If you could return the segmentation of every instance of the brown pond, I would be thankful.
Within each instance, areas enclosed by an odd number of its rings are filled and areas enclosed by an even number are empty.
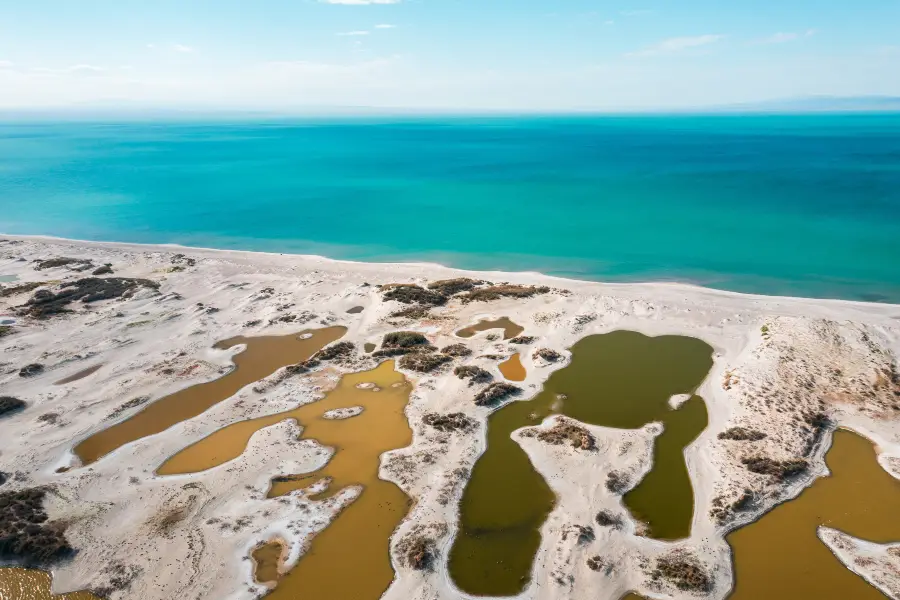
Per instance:
[[[235,368],[224,376],[212,381],[192,386],[158,400],[130,418],[97,433],[78,444],[74,450],[85,466],[128,443],[163,431],[176,424],[199,415],[218,403],[232,396],[245,386],[270,375],[280,368],[306,360],[319,349],[343,336],[347,328],[337,326],[282,336],[236,337],[216,343],[215,348],[225,349],[246,343],[246,349],[234,357]],[[302,334],[312,334],[307,339],[300,339]]]
[[[2,567],[0,571],[0,600],[100,600],[97,596],[85,591],[56,595],[51,594],[51,575],[44,571],[14,567]]]
[[[834,433],[834,442],[825,459],[832,475],[817,480],[796,499],[780,505],[755,522],[728,535],[727,540],[733,549],[735,569],[735,590],[728,600],[796,600],[808,598],[818,600],[885,600],[883,594],[844,566],[817,537],[817,527],[824,525],[872,542],[883,543],[900,541],[900,482],[887,473],[877,462],[875,449],[867,439],[845,430]]]
[[[320,600],[378,600],[394,577],[389,554],[390,536],[409,510],[410,500],[395,484],[378,479],[380,456],[386,451],[407,446],[413,437],[404,413],[412,388],[389,360],[372,371],[345,375],[336,388],[321,400],[281,414],[237,423],[224,428],[173,456],[160,467],[159,474],[191,473],[211,468],[239,456],[255,431],[287,419],[296,419],[304,428],[302,436],[335,449],[335,453],[326,466],[307,477],[281,477],[271,487],[269,497],[283,495],[326,478],[330,480],[328,490],[313,499],[330,496],[349,486],[363,486],[363,492],[330,525],[313,539],[310,548],[291,571],[281,577],[275,590],[266,597],[270,600],[304,598]],[[364,406],[363,414],[345,420],[329,420],[321,417],[328,410]]]
[[[362,306],[356,306],[351,308],[346,311],[349,314],[358,314],[364,311],[364,307]]]
[[[499,369],[501,373],[506,380],[519,382],[520,381],[525,381],[527,374],[526,370],[522,364],[519,354],[514,354],[507,360],[499,364]]]
[[[266,584],[269,583],[275,583],[280,577],[279,568],[282,561],[283,546],[281,542],[277,541],[272,541],[264,544],[256,548],[251,554],[253,560],[255,564],[255,578],[257,582]]]
[[[495,320],[484,320],[456,332],[456,335],[463,338],[470,338],[480,332],[495,329],[504,329],[504,339],[510,339],[519,335],[524,331],[525,328],[513,322],[507,317],[503,317]]]
[[[98,371],[104,365],[101,363],[87,368],[66,377],[54,383],[54,385],[62,385],[74,382],[84,378]]]

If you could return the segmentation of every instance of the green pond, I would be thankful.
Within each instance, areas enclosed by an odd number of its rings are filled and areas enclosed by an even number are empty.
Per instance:
[[[449,567],[452,580],[462,591],[476,595],[505,596],[520,593],[529,582],[534,557],[540,544],[540,528],[555,505],[555,496],[543,479],[534,469],[527,455],[510,436],[516,429],[537,424],[551,414],[562,414],[590,424],[635,430],[651,422],[663,422],[666,430],[656,440],[653,469],[634,490],[625,495],[625,504],[636,518],[647,523],[650,536],[659,539],[677,539],[689,536],[693,510],[693,493],[682,450],[706,428],[707,418],[704,401],[695,395],[678,410],[671,409],[667,401],[675,394],[693,394],[711,370],[713,349],[700,339],[678,336],[649,337],[636,332],[618,331],[584,338],[572,347],[572,363],[551,375],[541,392],[532,400],[512,402],[489,416],[487,448],[475,465],[460,504],[460,530],[449,555]]]

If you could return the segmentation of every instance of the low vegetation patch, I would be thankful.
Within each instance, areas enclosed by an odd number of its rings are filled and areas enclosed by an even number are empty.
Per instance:
[[[441,353],[449,356],[458,357],[466,357],[472,355],[473,351],[465,345],[460,343],[447,346],[441,349]]]
[[[58,257],[54,258],[42,260],[37,260],[34,269],[38,271],[53,268],[67,266],[73,266],[87,268],[93,266],[91,260],[65,257]]]
[[[438,354],[419,352],[405,354],[397,363],[401,368],[422,373],[428,373],[433,371],[445,363],[452,361],[452,358],[443,354]]]
[[[534,342],[536,338],[533,336],[518,336],[510,339],[509,342],[511,344],[526,345],[530,344]]]
[[[0,559],[22,562],[27,566],[46,566],[74,553],[64,534],[65,526],[60,522],[49,522],[43,506],[46,491],[41,487],[0,493]]]
[[[605,484],[606,487],[611,493],[619,495],[628,490],[630,484],[627,475],[617,471],[611,471],[607,476]]]
[[[105,275],[114,273],[110,265],[102,265],[90,273],[94,276]]]
[[[742,427],[732,427],[718,434],[718,439],[726,440],[745,441],[758,441],[766,438],[767,434],[755,430]]]
[[[459,366],[454,369],[454,374],[461,379],[469,379],[471,383],[485,383],[493,379],[491,373],[484,369],[476,366]]]
[[[429,311],[429,308],[420,306],[414,306],[412,307],[393,312],[389,316],[393,318],[403,318],[416,320],[433,317]]]
[[[790,478],[805,472],[808,468],[808,464],[806,460],[800,459],[794,459],[779,461],[766,457],[761,456],[743,457],[742,462],[750,472],[769,476],[775,480],[780,481],[784,481]]]
[[[475,301],[480,302],[485,302],[497,300],[505,297],[518,298],[528,298],[538,295],[550,292],[550,288],[545,286],[529,286],[509,284],[503,284],[473,289],[461,296],[462,302],[467,303]]]
[[[314,354],[312,358],[319,361],[335,361],[340,362],[349,359],[354,355],[356,348],[352,342],[346,341],[342,341],[326,347]]]
[[[0,396],[0,417],[23,410],[26,406],[25,402],[17,398],[8,396]]]
[[[533,358],[538,359],[542,359],[548,362],[555,362],[559,361],[563,357],[560,353],[554,350],[546,348],[540,348],[533,353]]]
[[[395,301],[404,304],[416,304],[426,306],[440,306],[446,304],[447,298],[443,295],[437,292],[425,289],[418,285],[412,284],[390,284],[382,287],[384,300],[389,301]]]
[[[529,437],[535,437],[542,442],[553,445],[570,445],[577,450],[594,450],[596,447],[596,441],[594,437],[588,430],[572,421],[558,418],[556,424],[549,429],[536,429],[528,430],[523,434]]]
[[[20,377],[31,377],[36,376],[44,372],[44,365],[37,363],[33,363],[24,366],[20,369],[18,373]]]
[[[477,428],[477,422],[471,418],[462,413],[452,413],[443,415],[435,413],[428,413],[423,418],[423,423],[426,425],[443,432],[454,432],[458,431],[466,433],[473,431]]]
[[[449,297],[464,292],[469,291],[479,286],[491,284],[485,281],[468,278],[455,278],[444,280],[434,281],[428,285],[428,289],[432,290],[444,296]]]
[[[607,510],[602,510],[595,516],[595,521],[599,526],[617,528],[621,527],[623,523],[619,516]]]
[[[652,579],[656,581],[663,579],[675,585],[678,590],[705,593],[712,590],[712,580],[710,576],[696,558],[684,552],[677,552],[672,554],[658,558],[656,568],[651,574]]]
[[[22,284],[0,288],[0,298],[3,298],[25,293],[28,293],[40,287],[47,285],[47,282],[28,282]]]
[[[67,305],[76,301],[87,303],[123,297],[129,297],[141,288],[157,290],[160,285],[156,282],[145,279],[123,278],[117,277],[103,278],[89,277],[72,282],[61,284],[59,292],[55,293],[49,290],[38,290],[21,309],[23,313],[36,318],[47,318],[57,314],[68,312]]]
[[[477,406],[489,406],[507,397],[521,393],[521,388],[505,382],[496,382],[491,384],[475,396],[474,401]]]
[[[1,325],[3,326],[0,326],[0,338],[2,338],[12,334],[13,332],[13,327],[5,325]]]
[[[399,331],[386,334],[383,338],[382,345],[383,349],[403,348],[406,349],[421,346],[429,345],[429,340],[422,334],[417,332],[403,331]]]

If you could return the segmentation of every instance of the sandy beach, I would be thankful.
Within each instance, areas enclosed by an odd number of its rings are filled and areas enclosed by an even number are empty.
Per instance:
[[[487,417],[500,406],[478,406],[472,399],[478,389],[452,373],[456,365],[478,366],[503,382],[498,365],[518,352],[526,373],[521,394],[500,404],[533,398],[551,374],[569,363],[571,346],[585,337],[620,330],[700,338],[714,349],[712,370],[696,392],[706,403],[710,425],[684,451],[696,502],[690,537],[672,543],[649,539],[606,483],[612,471],[625,475],[633,488],[652,467],[656,424],[628,431],[579,423],[596,440],[596,452],[545,443],[528,431],[553,428],[557,416],[512,434],[558,498],[543,527],[530,583],[519,599],[618,600],[631,591],[650,599],[726,598],[733,589],[733,566],[725,535],[797,495],[827,471],[824,460],[836,427],[854,430],[875,443],[883,469],[900,479],[900,305],[747,295],[673,283],[610,284],[523,273],[462,271],[433,264],[385,264],[336,261],[321,257],[4,236],[0,238],[0,321],[7,323],[0,339],[0,395],[21,399],[27,406],[0,418],[0,472],[9,475],[0,492],[46,486],[45,508],[51,522],[62,522],[75,555],[52,568],[54,594],[88,589],[108,599],[245,599],[261,597],[269,588],[254,581],[252,550],[275,538],[287,547],[283,572],[298,564],[310,543],[361,491],[352,488],[320,501],[304,491],[267,499],[272,476],[313,471],[325,465],[335,450],[301,437],[297,421],[284,421],[257,431],[240,457],[200,473],[160,476],[154,471],[171,456],[231,423],[276,414],[320,400],[345,374],[374,369],[382,359],[362,350],[396,331],[420,332],[437,348],[463,343],[473,352],[425,372],[399,368],[414,387],[405,408],[413,443],[381,455],[380,478],[395,483],[412,500],[411,509],[391,536],[390,555],[395,577],[383,597],[387,600],[457,600],[471,597],[454,587],[447,566],[466,476],[485,449]],[[276,336],[336,325],[348,329],[340,341],[353,343],[356,352],[344,361],[324,361],[293,377],[283,367],[197,415],[82,465],[73,450],[80,442],[175,392],[229,374],[241,346],[216,350],[215,343],[234,337]],[[826,528],[819,535],[839,559],[894,599],[900,589],[900,553]],[[420,285],[458,277],[541,290],[526,296],[479,300],[451,294],[445,302],[394,316],[415,306],[387,298],[391,283]],[[66,304],[64,313],[42,314],[28,307],[39,290],[59,291],[105,266],[98,276],[148,281],[112,298]],[[483,320],[505,318],[523,327],[531,343],[516,348],[491,329],[462,339],[454,333]],[[667,559],[694,566],[707,576],[701,590],[658,573]],[[403,556],[409,540],[425,535],[435,556],[428,569],[416,569]],[[463,413],[478,426],[446,433],[424,424],[425,415]],[[622,526],[604,527],[595,521],[600,510],[619,516]],[[556,351],[561,359],[549,361],[534,355],[542,347]],[[352,421],[362,410],[335,414]]]

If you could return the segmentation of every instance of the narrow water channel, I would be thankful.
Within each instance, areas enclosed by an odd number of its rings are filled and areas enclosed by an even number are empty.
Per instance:
[[[332,495],[349,486],[363,486],[363,492],[330,525],[313,539],[310,547],[291,571],[281,576],[276,587],[266,599],[378,600],[394,577],[389,554],[390,536],[409,510],[410,500],[397,486],[378,477],[381,456],[384,452],[409,445],[413,436],[404,412],[412,387],[394,368],[394,361],[387,361],[371,371],[345,375],[336,388],[319,401],[276,415],[237,423],[224,428],[170,458],[157,470],[161,474],[190,473],[206,470],[239,456],[256,430],[289,419],[296,419],[303,427],[302,437],[336,449],[327,465],[307,477],[284,474],[273,482],[268,497],[281,496],[327,478],[330,482],[327,492],[312,497],[318,499]],[[359,406],[365,408],[360,415],[342,420],[323,419],[322,415],[328,411]]]
[[[130,442],[161,432],[178,423],[201,414],[216,404],[232,396],[245,386],[270,375],[279,368],[305,360],[320,349],[343,336],[347,332],[345,327],[330,327],[322,329],[281,336],[237,337],[217,343],[216,348],[225,349],[246,343],[246,349],[234,357],[235,368],[219,379],[189,387],[156,401],[126,420],[94,434],[77,445],[74,451],[85,466]]]
[[[650,474],[626,499],[626,505],[648,525],[651,536],[674,540],[689,535],[693,509],[693,492],[684,464],[683,447],[697,436],[707,424],[702,400],[697,396],[676,411],[667,404],[672,395],[695,392],[712,367],[712,347],[697,339],[678,336],[648,337],[636,332],[620,331],[585,338],[572,347],[572,363],[551,375],[540,394],[530,401],[515,401],[489,416],[487,449],[476,463],[461,502],[460,530],[450,552],[450,574],[457,587],[474,595],[506,596],[520,593],[529,583],[534,557],[540,543],[540,528],[555,504],[555,497],[543,479],[534,469],[522,448],[509,437],[518,428],[539,423],[555,411],[587,423],[632,430],[654,421],[664,422],[665,432],[657,440],[654,464],[666,469],[679,462],[671,474]]]
[[[843,565],[817,536],[817,527],[824,525],[872,542],[885,543],[900,541],[900,483],[880,466],[872,443],[860,435],[844,430],[835,431],[833,445],[825,458],[831,475],[817,480],[796,499],[780,505],[756,521],[728,535],[727,540],[732,548],[735,567],[735,589],[728,600],[797,600],[803,598],[819,600],[883,600],[887,597]]]
[[[475,324],[462,329],[456,332],[456,335],[463,338],[470,338],[480,332],[495,329],[504,329],[503,339],[507,340],[515,337],[519,335],[524,331],[525,328],[515,323],[506,317],[502,317],[495,320],[482,320]]]
[[[51,575],[47,572],[35,569],[27,569],[15,567],[1,567],[0,572],[0,600],[101,600],[96,596],[86,591],[55,595],[51,594]]]

